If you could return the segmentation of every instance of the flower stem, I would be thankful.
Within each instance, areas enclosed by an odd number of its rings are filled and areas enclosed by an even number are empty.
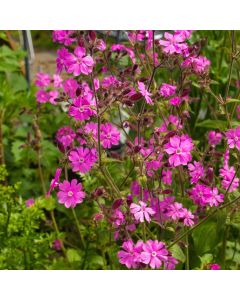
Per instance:
[[[83,249],[85,249],[85,243],[82,233],[81,234],[80,224],[79,222],[75,211],[73,207],[72,210],[72,212],[76,223],[80,239]]]

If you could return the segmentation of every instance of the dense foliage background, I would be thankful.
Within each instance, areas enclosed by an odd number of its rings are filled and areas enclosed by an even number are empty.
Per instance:
[[[55,194],[46,199],[45,194],[62,158],[55,137],[57,130],[71,122],[60,106],[54,106],[48,103],[41,106],[37,105],[35,94],[36,88],[33,83],[29,88],[25,78],[23,61],[26,54],[16,42],[14,48],[9,37],[17,38],[17,32],[2,32],[0,34],[0,197],[0,269],[124,269],[118,260],[117,253],[122,243],[114,240],[113,233],[105,219],[99,222],[94,219],[94,214],[100,212],[93,191],[100,186],[105,188],[105,183],[96,167],[94,176],[87,174],[77,176],[84,186],[87,196],[84,204],[76,207],[77,224],[73,212],[57,202]],[[191,43],[195,43],[201,53],[211,61],[210,74],[212,92],[203,88],[193,75],[191,97],[198,100],[191,103],[189,109],[191,117],[188,123],[188,132],[204,153],[207,146],[206,134],[211,129],[219,129],[223,131],[227,129],[226,111],[218,104],[214,95],[220,95],[224,98],[227,92],[232,100],[225,106],[229,113],[234,112],[239,102],[240,91],[239,54],[240,33],[236,31],[195,31],[191,38]],[[239,203],[233,208],[221,209],[211,218],[192,232],[189,236],[189,247],[190,269],[207,269],[209,263],[219,263],[223,269],[240,269],[240,226]],[[132,163],[129,159],[122,160],[106,157],[106,163],[118,187],[124,182],[122,188],[129,189],[130,178],[124,181]],[[39,48],[55,49],[51,44],[51,32],[33,32],[33,42]],[[183,240],[171,249],[174,256],[180,261],[176,269],[186,269],[186,255]],[[169,78],[178,78],[178,73],[159,70],[155,76],[156,83],[167,82]],[[174,229],[170,227],[160,238],[172,240]],[[29,208],[24,202],[30,198],[35,198],[35,204]],[[231,125],[235,127],[240,124],[234,114]],[[83,249],[79,236],[79,230],[83,236],[86,244]],[[55,245],[56,240],[64,241],[64,249]],[[130,61],[123,57],[122,65],[127,66]],[[69,178],[75,178],[76,174],[69,171]],[[108,203],[112,200],[103,198],[99,200]],[[234,194],[234,198],[240,196],[238,189]],[[223,152],[223,144],[218,150]],[[153,235],[158,234],[153,228]],[[132,178],[137,175],[133,171]],[[233,52],[237,56],[232,58]],[[216,164],[220,164],[217,157]]]

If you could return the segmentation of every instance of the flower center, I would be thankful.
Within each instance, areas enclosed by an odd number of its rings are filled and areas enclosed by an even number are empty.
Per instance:
[[[81,106],[79,109],[80,112],[83,112],[84,110],[83,106],[82,108]]]
[[[84,161],[84,158],[80,158],[79,161],[81,163],[85,162]]]
[[[177,154],[181,153],[181,149],[179,147],[176,152]]]
[[[73,196],[73,192],[71,191],[69,191],[68,194],[69,197],[72,197]]]
[[[107,135],[108,140],[110,137],[111,139],[111,134],[109,132]]]
[[[154,257],[158,254],[154,251],[152,253],[153,258]]]
[[[238,141],[238,137],[236,137],[233,139],[237,142]]]

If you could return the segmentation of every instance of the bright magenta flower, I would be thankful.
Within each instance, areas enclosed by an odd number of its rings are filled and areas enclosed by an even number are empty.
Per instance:
[[[236,147],[239,151],[240,149],[240,126],[236,127],[238,128],[233,129],[229,129],[226,133],[227,141],[229,148],[233,148]]]
[[[95,148],[91,149],[82,147],[79,147],[74,150],[70,152],[69,157],[68,157],[71,162],[71,165],[73,172],[80,172],[84,174],[91,170],[92,167],[97,160],[97,152]]]
[[[130,206],[130,210],[131,212],[134,216],[137,221],[144,222],[145,219],[148,222],[150,222],[150,216],[152,216],[156,213],[155,212],[152,208],[149,207],[148,208],[146,203],[142,201],[139,201],[140,206],[134,203],[133,202]]]
[[[58,129],[58,130],[56,134],[56,139],[59,144],[60,147],[64,149],[63,150],[67,149],[68,147],[73,145],[74,139],[76,138],[76,134],[69,126],[65,126]]]
[[[82,191],[82,184],[77,182],[77,181],[78,180],[74,179],[70,182],[64,179],[64,182],[59,184],[59,190],[61,190],[57,193],[58,201],[60,204],[64,204],[66,208],[70,208],[70,207],[74,208],[77,204],[82,203],[85,196],[85,192]]]
[[[77,47],[74,51],[74,54],[70,54],[70,55],[67,60],[68,67],[67,68],[67,72],[69,73],[73,73],[74,76],[77,76],[81,74],[81,73],[87,75],[91,73],[93,68],[94,62],[91,56],[86,56],[86,52],[85,48],[81,47]]]
[[[192,165],[192,163],[189,163],[188,166],[189,174],[191,178],[191,184],[196,184],[199,180],[200,179],[204,176],[204,168],[200,162],[194,161]]]
[[[221,268],[222,267],[218,264],[211,264],[210,267],[211,270],[220,270]]]
[[[186,43],[183,43],[185,39],[185,36],[181,34],[177,33],[178,34],[171,34],[167,32],[165,32],[164,36],[165,40],[160,40],[159,43],[162,47],[163,45],[163,50],[165,53],[172,54],[180,54],[188,49],[188,47]]]
[[[120,263],[125,265],[128,268],[137,268],[139,264],[140,260],[140,255],[142,250],[143,242],[139,240],[135,246],[132,240],[127,240],[129,241],[124,242],[122,246],[122,250],[118,252],[119,261]]]
[[[68,46],[72,44],[72,43],[76,41],[76,38],[72,37],[75,31],[73,30],[54,30],[52,34],[53,41],[58,43],[63,44],[66,46]]]
[[[36,92],[36,96],[38,104],[39,103],[45,103],[49,101],[49,93],[43,90],[40,90]]]
[[[36,74],[36,76],[35,85],[39,87],[46,87],[50,85],[51,81],[50,77],[49,75],[45,73],[40,72]]]
[[[34,205],[35,204],[35,200],[32,198],[31,198],[25,201],[25,203],[26,207],[30,207]]]
[[[144,244],[143,245],[143,250],[141,253],[141,259],[142,263],[147,264],[149,264],[152,269],[159,268],[161,267],[163,263],[168,261],[168,257],[169,253],[164,243],[156,240],[152,241],[153,240],[149,240]]]
[[[61,168],[57,168],[55,174],[54,178],[51,181],[49,191],[47,192],[47,196],[49,196],[53,189],[54,189],[59,185],[59,181],[62,169]]]
[[[93,106],[91,102],[87,99],[86,98],[79,97],[75,99],[74,99],[72,104],[69,109],[69,115],[73,117],[75,120],[80,121],[89,120],[91,116],[92,116],[97,113],[96,112],[93,108]]]
[[[182,100],[181,98],[176,96],[176,97],[171,98],[169,101],[170,104],[174,106],[179,106],[181,104]]]
[[[177,87],[176,86],[165,83],[164,82],[160,88],[160,92],[161,96],[165,97],[169,97],[174,95],[176,91]]]
[[[111,123],[107,123],[105,124],[101,124],[100,131],[100,137],[103,148],[110,148],[114,145],[118,145],[120,140],[120,133],[115,126],[114,127]]]
[[[164,149],[165,147],[165,152],[170,155],[169,159],[168,160],[170,165],[172,166],[187,165],[188,162],[191,161],[192,157],[190,152],[193,148],[193,145],[191,137],[190,139],[187,135],[183,135],[181,136],[177,136],[171,137],[169,143],[165,144]]]
[[[210,145],[215,146],[221,142],[222,138],[222,134],[219,132],[213,131],[209,131],[208,136],[208,141]]]
[[[149,93],[144,84],[145,83],[143,83],[139,81],[138,82],[138,87],[140,92],[145,99],[147,103],[148,104],[153,105],[153,100],[150,98],[151,94],[152,93]]]

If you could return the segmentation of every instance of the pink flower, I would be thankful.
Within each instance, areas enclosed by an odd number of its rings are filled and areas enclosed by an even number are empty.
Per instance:
[[[177,202],[173,202],[175,203],[169,205],[168,208],[168,213],[167,211],[166,216],[171,218],[171,219],[175,221],[180,219],[184,217],[184,213],[182,204]]]
[[[58,251],[60,251],[62,248],[62,244],[61,240],[57,239],[53,241],[52,248]]]
[[[180,34],[171,34],[167,32],[165,32],[164,36],[165,40],[160,40],[159,43],[162,47],[163,45],[163,50],[165,53],[172,54],[179,54],[188,49],[188,47],[186,43],[181,43],[185,40],[185,36],[184,36]]]
[[[211,264],[210,266],[210,270],[220,270],[221,268],[222,267],[218,264]]]
[[[225,166],[219,170],[220,172],[220,176],[223,178],[221,184],[224,189],[230,191],[228,192],[232,192],[234,191],[238,188],[239,184],[239,178],[236,177],[235,174],[235,170],[233,166],[229,167],[226,163]],[[231,187],[230,185],[231,183]],[[234,177],[235,176],[235,179]]]
[[[49,100],[48,100],[51,104],[56,105],[57,104],[55,100],[58,98],[59,94],[59,92],[55,90],[53,90],[49,92]]]
[[[120,225],[124,224],[125,220],[125,217],[123,213],[120,209],[115,209],[113,212],[112,216],[111,217],[112,221],[113,219],[113,223],[115,227],[119,227]]]
[[[71,162],[71,165],[73,172],[80,172],[84,174],[91,170],[92,167],[97,160],[97,152],[95,148],[91,149],[82,147],[79,147],[72,151],[71,151],[68,157]]]
[[[209,131],[208,136],[208,141],[210,145],[215,146],[220,143],[222,138],[222,134],[219,132],[213,131]]]
[[[114,44],[113,46],[112,44],[111,51],[127,52],[129,56],[134,64],[136,63],[136,60],[135,55],[132,49],[128,48],[124,45],[118,44]]]
[[[120,132],[116,129],[115,125],[114,127],[111,123],[107,123],[105,124],[101,124],[100,131],[100,137],[103,148],[110,148],[114,145],[118,145],[120,140]]]
[[[204,176],[204,168],[200,162],[194,161],[192,165],[192,163],[189,163],[188,166],[189,174],[191,178],[191,184],[196,184],[199,180],[201,178]]]
[[[124,265],[128,268],[137,268],[139,264],[140,260],[140,255],[142,250],[143,242],[139,240],[135,246],[132,240],[127,240],[129,241],[124,242],[122,246],[122,250],[118,252],[119,262]]]
[[[182,62],[182,67],[186,68],[190,68],[196,73],[200,74],[204,73],[208,71],[210,65],[210,61],[205,57],[201,56],[196,56],[198,57],[190,56],[192,57],[188,57],[185,61]]]
[[[218,189],[215,187],[212,188],[204,185],[202,184],[197,184],[195,187],[190,190],[189,194],[194,203],[202,207],[204,207],[207,205],[213,206],[217,206],[224,201],[224,195],[222,194],[218,194]]]
[[[164,243],[156,240],[152,241],[153,240],[149,240],[144,244],[143,245],[143,250],[141,253],[141,262],[148,265],[149,264],[152,269],[159,268],[162,266],[162,263],[167,262],[169,253]]]
[[[89,120],[91,116],[92,116],[97,113],[96,112],[93,108],[93,106],[90,101],[85,98],[77,97],[79,98],[74,99],[72,104],[69,109],[69,115],[73,117],[76,120],[84,121],[85,120]]]
[[[181,104],[182,100],[180,97],[174,97],[170,99],[169,102],[171,105],[175,106],[179,106]]]
[[[56,139],[57,141],[64,150],[68,148],[69,146],[73,145],[74,140],[76,137],[76,135],[74,131],[68,126],[65,126],[59,129],[58,130],[56,134]]]
[[[184,215],[183,218],[183,222],[185,226],[189,226],[190,227],[194,225],[194,215],[190,212],[192,211],[190,211],[185,208],[183,208]]]
[[[58,73],[62,72],[63,68],[64,69],[66,70],[68,66],[68,61],[71,57],[71,55],[67,49],[66,48],[62,48],[58,50],[57,51],[57,57],[56,61],[57,67],[57,71]]]
[[[65,92],[70,98],[75,98],[76,96],[76,92],[79,87],[79,85],[77,81],[74,79],[70,78],[66,80],[63,85],[63,88]]]
[[[55,88],[61,88],[62,86],[63,79],[59,76],[61,75],[55,74],[53,76],[53,84]]]
[[[35,200],[32,198],[31,198],[25,201],[25,203],[26,207],[30,207],[34,205],[35,204]]]
[[[68,58],[68,63],[67,72],[69,73],[73,73],[74,76],[77,76],[81,74],[81,73],[87,75],[91,73],[93,68],[94,62],[91,56],[86,56],[86,52],[85,48],[81,47],[77,47],[74,51],[74,54],[70,54],[70,55]]]
[[[65,44],[63,45],[68,46],[70,45],[77,40],[71,36],[73,35],[75,31],[73,30],[54,30],[52,34],[53,41],[55,42],[59,42],[61,44]]]
[[[111,75],[103,78],[101,83],[102,87],[106,89],[110,87],[118,85],[121,82],[114,76]]]
[[[229,148],[231,148],[231,149],[235,147],[239,150],[240,150],[240,126],[236,127],[238,128],[233,129],[229,129],[226,133],[227,141]]]
[[[153,105],[153,102],[151,98],[150,99],[151,93],[149,93],[144,84],[145,83],[143,83],[139,81],[138,82],[138,87],[140,92],[145,99],[147,103],[148,104]]]
[[[162,173],[162,180],[165,185],[171,185],[172,183],[172,174],[171,170],[167,169],[165,170],[163,170]]]
[[[177,87],[166,83],[165,84],[164,82],[160,88],[160,93],[163,97],[167,97],[166,98],[174,95],[176,91]]]
[[[64,182],[59,184],[59,190],[61,190],[57,193],[58,201],[60,204],[64,204],[66,208],[70,208],[70,207],[74,208],[77,204],[82,203],[85,196],[85,192],[82,191],[82,187],[81,183],[78,183],[76,179],[74,179],[70,182],[64,179]]]
[[[152,208],[149,207],[148,208],[146,203],[142,201],[139,201],[140,206],[134,203],[133,202],[130,206],[130,210],[131,212],[134,216],[137,221],[144,222],[144,220],[145,218],[147,222],[150,222],[150,216],[154,215],[155,213]]]
[[[39,103],[44,103],[48,102],[49,98],[49,94],[45,91],[44,90],[40,90],[36,92],[36,96],[38,104]]]
[[[46,87],[50,85],[51,81],[50,77],[49,75],[45,73],[40,72],[36,74],[36,76],[35,85],[39,87]]]
[[[52,190],[56,188],[59,184],[59,181],[62,169],[61,168],[57,168],[55,174],[54,178],[51,181],[49,191],[47,193],[48,197],[49,196]]]
[[[170,138],[170,139],[169,143],[165,144],[164,149],[165,147],[165,152],[170,155],[169,159],[168,160],[170,165],[175,167],[181,165],[187,165],[188,162],[191,161],[192,157],[190,152],[193,148],[193,146],[192,139],[190,138],[186,135],[179,136],[175,136]]]

